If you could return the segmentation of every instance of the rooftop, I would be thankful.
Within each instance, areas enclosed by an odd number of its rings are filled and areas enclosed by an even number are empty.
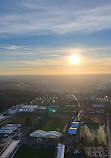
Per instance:
[[[58,138],[61,136],[61,133],[54,131],[50,131],[48,132],[40,130],[36,130],[34,131],[29,135],[32,137],[44,137],[45,138],[51,135],[52,135]]]

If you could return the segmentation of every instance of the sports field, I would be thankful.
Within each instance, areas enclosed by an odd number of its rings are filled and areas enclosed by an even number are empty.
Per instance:
[[[19,149],[15,155],[14,158],[54,158],[54,150],[52,149],[35,149],[25,148],[21,148],[23,149]]]
[[[83,126],[81,126],[80,131],[80,139],[86,143],[89,144],[104,145],[106,145],[106,137],[104,125],[99,125],[95,123],[91,123],[87,124]]]
[[[41,130],[48,131],[57,131],[62,132],[65,125],[67,121],[65,119],[55,118],[47,118],[49,119],[45,120],[41,127]]]

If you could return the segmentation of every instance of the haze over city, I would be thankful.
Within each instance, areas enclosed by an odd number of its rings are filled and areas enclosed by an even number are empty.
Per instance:
[[[111,1],[109,0],[0,0],[0,158],[111,158]]]

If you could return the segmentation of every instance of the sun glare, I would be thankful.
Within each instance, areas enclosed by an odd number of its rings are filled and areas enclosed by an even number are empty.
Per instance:
[[[80,61],[80,57],[78,56],[71,56],[70,59],[71,64],[78,65]]]

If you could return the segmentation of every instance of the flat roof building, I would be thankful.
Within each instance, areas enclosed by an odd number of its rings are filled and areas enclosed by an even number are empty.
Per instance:
[[[74,128],[70,127],[68,131],[68,134],[75,135],[76,135],[77,131],[77,128]]]
[[[95,108],[104,108],[105,105],[103,104],[93,104],[92,107]]]
[[[59,144],[57,148],[58,148],[57,157],[58,158],[64,158],[65,145],[61,144]]]
[[[27,105],[21,104],[23,105],[16,105],[16,108],[17,112],[32,112],[39,108],[39,105]]]
[[[18,145],[20,141],[18,140],[14,140],[11,142],[12,143],[8,145],[5,151],[4,151],[0,157],[1,158],[12,158],[18,149]]]
[[[68,131],[68,134],[71,134],[72,136],[72,134],[76,135],[78,127],[79,127],[79,125],[80,121],[79,123],[80,119],[75,119],[77,120],[72,121],[71,125]]]
[[[17,129],[21,127],[21,125],[19,124],[8,124],[4,126],[0,129],[0,134],[4,135],[5,134],[10,134],[14,133]]]
[[[72,122],[71,127],[74,128],[78,128],[79,124],[79,122]]]

